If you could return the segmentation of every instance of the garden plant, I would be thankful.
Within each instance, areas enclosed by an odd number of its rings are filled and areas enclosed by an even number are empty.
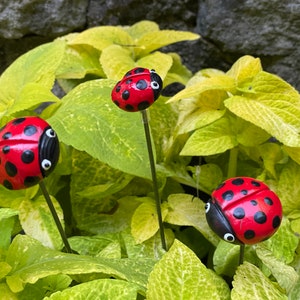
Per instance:
[[[8,67],[0,77],[0,127],[16,117],[38,116],[46,120],[56,132],[60,143],[60,156],[56,168],[44,181],[59,216],[64,225],[73,254],[66,253],[58,231],[38,185],[20,190],[9,190],[0,184],[0,299],[146,299],[150,300],[173,299],[275,299],[300,299],[299,271],[300,267],[299,243],[300,223],[300,95],[293,87],[276,75],[263,70],[260,59],[248,55],[240,57],[227,72],[215,69],[203,69],[194,74],[185,66],[177,53],[170,53],[165,46],[179,42],[185,47],[193,40],[200,38],[196,33],[171,30],[160,30],[156,22],[142,21],[130,26],[101,26],[66,35],[33,49],[20,57]],[[205,215],[205,204],[213,191],[223,180],[237,176],[249,176],[265,182],[280,198],[283,210],[283,219],[277,232],[268,240],[245,248],[244,262],[238,266],[240,246],[224,242],[208,226]],[[165,90],[148,110],[149,120],[167,249],[162,248],[147,147],[140,114],[122,111],[111,100],[112,89],[127,71],[137,67],[155,69],[162,79]]]

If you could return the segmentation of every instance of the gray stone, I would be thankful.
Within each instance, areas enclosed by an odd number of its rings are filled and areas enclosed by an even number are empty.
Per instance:
[[[44,1],[36,0],[10,1],[12,0],[1,0],[0,5],[0,37],[8,39],[17,39],[27,35],[33,34],[38,35],[52,37],[64,34],[83,27],[86,22],[86,12],[88,4],[88,0],[48,0]]]
[[[228,59],[233,62],[238,56],[246,54],[257,56],[261,58],[264,66],[268,71],[276,73],[300,89],[299,77],[300,65],[300,0],[293,1],[287,0],[249,0],[245,1],[231,0],[220,1],[216,0],[207,0],[205,1],[200,1],[198,17],[198,30],[203,37],[213,43],[223,54]]]

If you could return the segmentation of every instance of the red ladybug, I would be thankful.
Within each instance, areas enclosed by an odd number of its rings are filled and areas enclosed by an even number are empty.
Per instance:
[[[7,188],[15,190],[26,188],[35,185],[42,179],[50,174],[54,168],[58,160],[59,154],[59,143],[56,134],[46,121],[38,117],[25,117],[12,120],[0,129],[0,183]]]
[[[212,197],[206,205],[206,218],[209,225],[213,231],[226,241],[237,244],[254,244],[267,239],[273,235],[278,229],[282,219],[282,208],[281,203],[278,197],[274,192],[270,190],[268,186],[259,180],[247,177],[239,177],[226,180],[212,193]]]
[[[122,80],[117,83],[113,89],[111,94],[112,100],[115,104],[125,111],[132,112],[144,110],[154,103],[154,102],[159,96],[162,89],[162,80],[158,74],[154,70],[150,70],[145,68],[137,67],[126,73]]]

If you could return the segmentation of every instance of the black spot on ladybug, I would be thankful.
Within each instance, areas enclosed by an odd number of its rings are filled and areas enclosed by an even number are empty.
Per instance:
[[[6,187],[8,189],[12,190],[13,188],[13,187],[10,181],[6,180],[4,180],[3,183],[4,187]]]
[[[7,145],[2,148],[2,152],[5,154],[9,153],[10,149],[10,146]]]
[[[121,88],[121,86],[117,86],[116,88],[116,92],[120,92]]]
[[[134,107],[132,105],[128,104],[125,106],[125,109],[128,111],[134,111]]]
[[[26,150],[22,152],[21,158],[22,162],[26,164],[32,163],[34,160],[34,152],[30,150]]]
[[[271,198],[267,197],[266,198],[265,196],[264,201],[266,204],[271,206],[272,204],[273,206],[273,202]]]
[[[5,167],[6,172],[10,177],[14,177],[17,173],[17,168],[14,164],[10,162],[6,162]]]
[[[138,104],[138,110],[143,110],[149,107],[150,105],[150,103],[148,101],[144,101]]]
[[[245,216],[245,212],[243,208],[239,207],[235,208],[233,212],[233,216],[237,219],[243,219]]]
[[[37,176],[27,176],[24,181],[24,184],[26,187],[30,187],[36,185],[40,180],[41,179]]]
[[[135,74],[143,73],[145,70],[144,68],[136,68],[134,71]]]
[[[35,126],[31,125],[27,126],[24,128],[24,133],[26,136],[30,136],[34,135],[37,131],[37,128]]]
[[[1,137],[6,140],[12,137],[12,133],[11,132],[7,132]]]
[[[255,232],[252,230],[248,230],[244,232],[244,235],[245,239],[249,240],[255,237]]]
[[[226,201],[228,201],[232,200],[234,196],[234,192],[230,190],[227,191],[222,194],[222,199]]]
[[[241,190],[241,194],[243,195],[247,195],[248,193],[248,191],[246,190]]]
[[[130,94],[129,90],[125,90],[122,94],[122,99],[124,100],[128,100],[130,96]]]
[[[254,206],[256,206],[258,204],[256,200],[250,200],[250,203]]]
[[[234,179],[231,181],[233,185],[239,186],[240,185],[244,184],[244,179],[240,178],[235,178],[237,179]]]
[[[255,213],[254,218],[255,222],[260,224],[264,224],[267,220],[267,217],[265,213],[261,211],[259,211]]]
[[[258,182],[253,180],[252,179],[251,184],[256,187],[260,187],[261,184]]]
[[[273,218],[272,225],[274,229],[278,227],[279,227],[279,226],[281,222],[281,218],[278,216],[276,216]]]
[[[120,106],[120,103],[117,101],[113,101],[115,105]]]
[[[147,82],[143,79],[139,80],[136,84],[136,88],[140,90],[143,90],[147,88]]]
[[[18,118],[14,120],[13,120],[12,124],[14,125],[18,125],[24,122],[26,118]]]
[[[125,82],[127,85],[131,83],[132,83],[133,80],[131,79],[127,79]]]

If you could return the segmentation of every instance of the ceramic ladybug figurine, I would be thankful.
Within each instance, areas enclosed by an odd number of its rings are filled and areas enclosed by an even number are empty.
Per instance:
[[[274,192],[270,190],[268,186],[259,180],[247,177],[239,177],[226,180],[213,192],[210,200],[206,205],[206,215],[207,221],[212,230],[227,242],[238,244],[255,244],[267,239],[273,235],[278,229],[282,219],[282,208],[281,203],[278,197]]]
[[[59,154],[59,143],[56,134],[46,121],[38,117],[25,117],[12,120],[0,129],[0,183],[7,188],[16,190],[26,188],[35,185],[42,179],[50,174],[54,168],[58,160]]]
[[[117,83],[113,89],[111,94],[112,100],[115,104],[125,111],[132,112],[144,110],[154,103],[154,102],[159,96],[162,89],[162,80],[158,74],[154,70],[150,70],[145,68],[137,67],[126,73],[122,80]]]

